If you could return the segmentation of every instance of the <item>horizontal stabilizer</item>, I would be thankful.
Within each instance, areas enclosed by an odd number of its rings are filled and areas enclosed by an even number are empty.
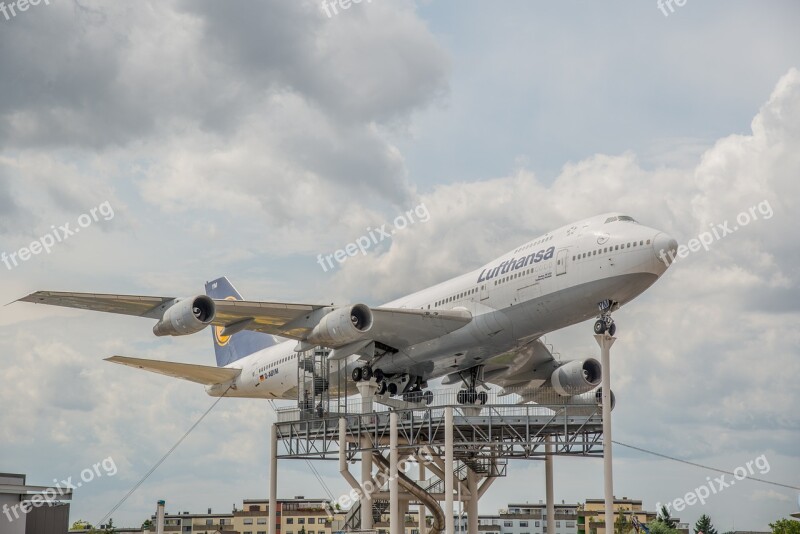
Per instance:
[[[214,385],[228,382],[236,378],[241,373],[241,369],[225,368],[173,362],[117,356],[106,358],[107,361],[148,371],[205,385]]]

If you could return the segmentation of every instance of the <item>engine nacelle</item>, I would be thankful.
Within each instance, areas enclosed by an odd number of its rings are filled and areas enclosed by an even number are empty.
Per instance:
[[[591,390],[600,384],[602,376],[602,371],[601,364],[595,359],[589,358],[585,360],[573,360],[566,363],[555,370],[551,376],[551,383],[554,390],[561,396],[572,396],[581,394]]]
[[[213,299],[203,294],[192,298],[180,299],[165,311],[162,317],[153,328],[155,336],[175,336],[186,335],[198,332],[206,327],[215,318],[215,305]]]
[[[602,410],[602,386],[580,395],[573,396],[568,402],[569,407],[567,413],[571,415],[589,415],[600,414]],[[613,391],[611,391],[611,409],[613,410],[615,406],[615,396]]]
[[[373,327],[373,316],[369,307],[363,304],[357,304],[352,306],[339,308],[325,315],[313,329],[305,341],[309,343],[329,347],[339,347],[363,339],[365,334]]]

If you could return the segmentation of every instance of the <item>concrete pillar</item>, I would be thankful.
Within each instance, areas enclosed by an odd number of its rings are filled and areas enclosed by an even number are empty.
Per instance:
[[[400,517],[399,487],[398,464],[399,459],[398,448],[398,415],[396,411],[390,412],[390,476],[389,480],[390,502],[390,534],[403,534],[403,522]]]
[[[270,461],[269,502],[269,534],[277,534],[277,473],[278,465],[277,458],[278,434],[277,423],[273,423],[271,429]]]
[[[418,528],[420,534],[424,534],[427,530],[426,517],[427,513],[425,504],[421,502],[420,503],[418,508],[419,512],[419,523]],[[421,454],[419,457],[419,473],[418,480],[422,482],[426,481],[426,472],[425,465],[422,459]]]
[[[371,451],[372,445],[369,437],[363,435],[360,439],[361,447],[364,452],[361,453],[361,482],[362,494],[360,502],[361,530],[368,530],[373,528],[373,499],[371,493],[364,491],[365,487],[369,488],[372,482],[373,460]],[[378,386],[371,381],[368,382],[359,382],[357,385],[361,398],[361,414],[368,414],[373,412],[374,398]],[[381,488],[371,488],[375,491]]]
[[[547,436],[546,441],[545,473],[546,483],[546,509],[547,533],[551,534],[555,532],[554,492],[553,469],[553,455],[554,450],[553,441],[553,436]]]
[[[361,454],[361,486],[362,490],[360,502],[361,530],[368,530],[373,528],[373,501],[371,493],[363,490],[369,488],[372,483],[372,472],[373,464],[372,453],[368,450],[363,450],[370,448],[369,438],[361,438],[361,445],[363,451]],[[381,488],[371,488],[377,490]]]
[[[445,460],[444,471],[445,493],[445,506],[444,510],[445,520],[445,528],[446,534],[454,534],[454,508],[453,504],[454,486],[454,443],[453,420],[453,407],[448,405],[445,409]]]
[[[468,529],[468,534],[478,534],[479,517],[478,512],[479,495],[478,486],[478,475],[469,468],[467,470],[467,487],[470,493],[470,497],[467,503]]]
[[[611,373],[610,362],[610,349],[616,338],[604,334],[594,336],[601,349],[602,379],[602,401],[603,435],[604,492],[605,506],[605,532],[610,533],[614,532],[613,487],[612,448],[611,407],[611,394],[610,377]]]
[[[165,518],[165,501],[160,499],[157,503],[156,526],[156,534],[164,534]]]

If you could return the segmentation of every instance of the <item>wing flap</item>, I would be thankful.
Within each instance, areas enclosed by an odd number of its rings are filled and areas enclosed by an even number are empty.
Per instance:
[[[228,382],[241,375],[241,369],[225,368],[146,359],[126,357],[117,355],[104,359],[107,361],[156,373],[205,385],[214,385]]]

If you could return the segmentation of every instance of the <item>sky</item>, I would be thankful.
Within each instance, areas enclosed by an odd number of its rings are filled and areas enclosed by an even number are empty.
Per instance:
[[[795,230],[800,190],[800,3],[693,0],[662,12],[657,2],[508,2],[372,0],[327,15],[318,1],[149,1],[43,0],[23,11],[0,13],[0,252],[16,253],[34,241],[51,244],[36,255],[0,264],[0,296],[4,305],[37,289],[177,296],[201,294],[204,282],[226,274],[249,300],[378,304],[468,271],[550,229],[603,212],[621,211],[675,236],[681,245],[720,225],[738,228],[675,263],[654,287],[615,314],[618,330],[612,364],[614,440],[729,471],[762,457],[760,479],[800,487],[800,270],[800,238]],[[50,485],[110,458],[114,466],[76,491],[70,518],[95,522],[106,514],[213,402],[199,386],[102,362],[114,354],[212,365],[211,334],[155,339],[149,320],[14,303],[0,308],[0,472],[26,472],[30,484]],[[225,399],[113,516],[115,525],[136,526],[153,513],[157,499],[166,499],[169,511],[228,511],[243,499],[267,497],[270,406],[259,400]],[[707,513],[719,530],[766,530],[768,523],[799,511],[798,491],[746,480],[676,514],[688,523]],[[643,500],[649,510],[698,488],[712,472],[620,447],[615,448],[615,494]],[[494,513],[508,502],[544,500],[544,469],[540,462],[516,462],[481,502],[481,513]],[[601,460],[556,458],[555,496],[568,503],[603,497]],[[325,271],[317,260],[420,204],[430,214],[367,252]],[[598,355],[588,322],[546,336],[564,359]],[[282,496],[326,496],[302,461],[280,463]],[[348,491],[334,465],[317,466],[334,493]]]

